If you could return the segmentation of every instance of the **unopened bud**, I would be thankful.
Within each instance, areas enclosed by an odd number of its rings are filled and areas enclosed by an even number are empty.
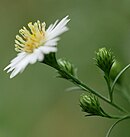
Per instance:
[[[80,106],[82,109],[82,111],[87,113],[86,117],[87,116],[89,115],[90,116],[96,115],[97,116],[101,116],[103,117],[108,116],[106,114],[101,107],[99,102],[98,99],[99,98],[97,98],[93,95],[92,94],[86,95],[87,94],[82,94],[80,98]]]
[[[75,66],[68,61],[63,59],[59,59],[58,61],[58,65],[59,65],[61,71],[59,71],[60,77],[64,78],[69,79],[70,77],[69,78],[67,74],[69,74],[76,77],[77,76],[76,71],[77,73],[77,69],[74,67]],[[62,70],[63,70],[63,71],[62,72]]]
[[[115,58],[112,52],[110,51],[112,50],[108,50],[105,48],[100,48],[98,52],[96,52],[96,56],[95,61],[96,59],[96,64],[106,75],[110,75],[109,74],[112,66],[115,61]]]
[[[121,70],[121,64],[117,61],[115,61],[111,69],[110,76],[110,78],[114,81],[117,75],[118,75]],[[122,80],[122,77],[120,77],[117,82],[119,84],[121,84]]]

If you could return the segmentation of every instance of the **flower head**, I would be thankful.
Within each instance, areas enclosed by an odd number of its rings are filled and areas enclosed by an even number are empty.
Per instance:
[[[56,22],[48,27],[48,29],[45,29],[46,25],[44,21],[42,24],[39,20],[37,22],[33,23],[32,22],[28,23],[28,26],[29,30],[25,27],[19,30],[20,35],[16,35],[15,45],[15,49],[18,53],[17,57],[14,58],[10,63],[4,70],[7,70],[7,73],[11,72],[10,78],[12,78],[18,74],[19,73],[23,72],[27,65],[36,63],[36,61],[43,61],[46,54],[52,53],[57,51],[57,47],[56,46],[59,39],[59,35],[67,31],[68,30],[67,26],[66,26],[69,21],[68,16],[64,17],[59,23],[57,19]]]

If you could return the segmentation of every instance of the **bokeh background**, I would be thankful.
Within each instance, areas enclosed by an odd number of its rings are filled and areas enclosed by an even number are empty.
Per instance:
[[[106,86],[101,72],[94,66],[93,59],[95,55],[94,52],[99,48],[104,46],[112,49],[117,59],[125,65],[129,63],[130,53],[130,0],[0,0],[0,88],[0,137],[104,137],[109,127],[114,121],[112,120],[96,118],[85,118],[79,106],[79,97],[81,93],[80,91],[73,91],[69,92],[65,90],[73,85],[65,80],[57,79],[55,70],[54,70],[48,66],[38,63],[28,66],[24,72],[13,79],[9,80],[9,74],[3,73],[3,68],[7,65],[11,59],[15,57],[17,53],[14,50],[14,43],[15,35],[18,34],[18,30],[24,25],[31,21],[33,22],[37,20],[46,21],[47,26],[52,23],[57,19],[61,19],[68,14],[71,20],[68,25],[70,29],[69,31],[62,35],[58,45],[58,51],[57,56],[65,58],[74,63],[78,68],[78,74],[81,79],[89,85],[94,88],[102,91],[102,94],[106,94]],[[123,122],[116,127],[111,136],[112,137],[129,137],[130,135],[129,129],[130,125],[130,120]],[[128,105],[127,109],[129,109],[129,104],[122,99],[119,95],[120,93],[115,95],[119,99],[118,102],[126,106]],[[126,79],[129,85],[129,72],[127,72]]]

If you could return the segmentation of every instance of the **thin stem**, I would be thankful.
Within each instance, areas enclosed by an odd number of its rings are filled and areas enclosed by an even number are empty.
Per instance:
[[[120,122],[126,119],[129,119],[130,117],[130,116],[126,116],[122,118],[115,122],[110,128],[107,133],[106,137],[110,137],[110,135],[114,127]]]
[[[120,119],[122,117],[116,116],[100,116],[88,114],[84,116],[89,117],[87,116],[92,117],[97,117],[108,118],[111,119],[109,118],[114,119]]]
[[[111,89],[111,93],[113,97],[113,93],[115,85],[117,81],[124,72],[129,68],[130,68],[130,64],[129,64],[124,68],[122,69],[116,77],[113,83]]]
[[[120,119],[122,117],[118,116],[114,116],[110,115],[107,113],[101,108],[100,108],[103,114],[103,117],[107,118],[116,119]]]
[[[117,89],[116,90],[122,94],[124,98],[128,101],[129,104],[130,102],[130,93],[129,92],[130,90],[128,85],[123,86],[117,85]]]
[[[85,91],[87,91],[88,93],[88,91],[95,95],[109,104],[119,110],[123,112],[126,112],[126,110],[125,110],[119,106],[113,103],[105,97],[95,90],[92,89],[87,86],[81,81],[70,74],[63,70],[62,71],[59,67],[55,69],[57,69],[57,70],[63,73],[65,73],[69,78],[70,76],[70,81],[74,83]]]
[[[104,77],[107,83],[109,93],[110,101],[113,102],[113,98],[112,94],[111,89],[110,77],[106,75]]]
[[[113,103],[105,97],[98,92],[92,89],[87,86],[81,81],[77,78],[67,72],[61,68],[60,67],[55,56],[56,55],[52,53],[52,54],[49,55],[51,56],[46,56],[44,60],[44,62],[41,62],[48,65],[54,68],[60,72],[68,76],[69,79],[68,80],[72,82],[79,87],[83,89],[83,90],[88,92],[88,91],[95,95],[109,104],[119,110],[123,112],[126,112],[124,109],[117,105]]]

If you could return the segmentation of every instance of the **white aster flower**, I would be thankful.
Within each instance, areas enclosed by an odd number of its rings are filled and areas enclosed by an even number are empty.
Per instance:
[[[45,27],[46,26],[45,22],[41,23],[39,20],[33,24],[31,23],[33,22],[28,23],[28,26],[30,30],[28,30],[24,27],[20,30],[19,31],[19,32],[21,35],[22,36],[16,35],[15,46],[15,50],[18,52],[17,57],[14,58],[10,63],[4,70],[7,70],[7,73],[11,72],[10,78],[12,78],[18,74],[19,73],[23,72],[27,65],[36,63],[36,61],[43,61],[44,59],[45,54],[48,54],[52,52],[56,52],[57,51],[57,47],[56,46],[59,39],[59,35],[67,31],[68,30],[67,26],[66,26],[69,21],[68,16],[67,16],[60,21],[60,23],[57,19],[56,21],[53,25],[52,23],[46,30]]]

